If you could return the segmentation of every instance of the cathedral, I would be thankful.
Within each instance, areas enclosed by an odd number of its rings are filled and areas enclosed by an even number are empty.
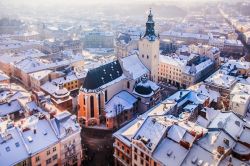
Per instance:
[[[80,90],[78,100],[79,107],[78,118],[81,123],[86,126],[100,126],[111,129],[118,128],[123,124],[127,122],[132,118],[137,116],[142,113],[151,108],[155,105],[160,102],[161,98],[160,93],[160,87],[156,84],[158,76],[159,52],[159,35],[155,35],[153,15],[152,15],[151,9],[146,24],[146,30],[144,35],[140,37],[139,43],[139,54],[134,54],[121,58],[115,61],[98,67],[89,71],[88,72],[82,87]]]

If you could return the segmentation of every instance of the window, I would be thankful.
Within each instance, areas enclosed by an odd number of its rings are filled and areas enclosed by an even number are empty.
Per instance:
[[[122,146],[122,150],[124,150],[124,146]]]
[[[127,81],[127,89],[130,89],[130,83],[131,82]]]
[[[84,97],[83,95],[83,100],[85,106],[86,104],[85,95]]]
[[[146,160],[149,161],[149,156],[146,155]]]
[[[140,153],[141,157],[145,157],[144,156],[143,152]]]
[[[105,102],[107,102],[108,98],[108,94],[106,93],[108,93],[106,89],[105,91]]]
[[[47,155],[50,155],[50,150],[48,150],[47,153]]]
[[[97,111],[99,111],[99,115],[101,115],[101,96],[102,95],[98,94],[98,106],[99,110]]]
[[[47,165],[51,163],[51,159],[50,157],[47,161],[46,159],[46,163]]]
[[[137,160],[137,155],[134,155],[134,160]]]
[[[144,163],[144,160],[142,158],[140,161],[141,165],[145,164]]]
[[[154,166],[157,166],[157,164],[158,163],[154,162]]]
[[[52,159],[55,160],[57,159],[57,154],[53,156]]]
[[[40,161],[40,156],[38,156],[35,158],[36,162]]]
[[[149,59],[149,56],[147,54],[147,59]]]
[[[91,117],[94,117],[94,97],[92,95],[90,98],[90,105]]]
[[[56,150],[56,147],[53,147],[53,152],[57,151]]]
[[[144,54],[142,54],[142,58],[144,58]]]
[[[135,153],[137,153],[137,148],[134,148]]]

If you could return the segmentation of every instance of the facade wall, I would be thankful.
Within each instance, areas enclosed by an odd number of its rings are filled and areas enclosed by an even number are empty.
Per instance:
[[[75,165],[79,166],[81,165],[82,157],[82,151],[81,138],[80,131],[78,132],[73,134],[62,140],[60,143],[61,156],[60,165],[72,165],[77,164]]]
[[[142,62],[150,71],[150,79],[154,81],[154,82],[158,82],[158,74],[159,56],[159,49],[160,43],[158,39],[155,39],[155,41],[149,41],[148,39],[144,38],[139,41],[139,58]]]
[[[132,166],[132,161],[131,157],[132,157],[131,147],[130,147],[126,145],[121,141],[119,139],[115,139],[115,141],[113,145],[114,147],[114,154],[115,166]]]
[[[31,157],[31,164],[35,166],[40,166],[38,165],[43,166],[54,166],[55,164],[59,164],[60,162],[60,144],[58,143],[36,154]]]
[[[78,98],[78,102],[80,109],[79,107],[78,117],[83,119],[86,121],[85,125],[98,124],[99,126],[100,122],[100,118],[105,116],[104,110],[106,102],[107,102],[116,94],[123,90],[126,80],[122,80],[109,86],[97,92],[90,92],[80,91]],[[93,100],[93,105],[91,105],[91,100]],[[105,118],[104,120],[104,124],[106,122]],[[92,114],[90,113],[93,112]],[[100,102],[99,100],[100,98]]]

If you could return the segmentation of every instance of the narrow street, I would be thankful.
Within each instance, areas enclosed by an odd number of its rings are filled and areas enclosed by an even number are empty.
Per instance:
[[[89,128],[84,128],[83,126],[82,133],[82,143],[84,147],[83,149],[85,154],[84,155],[84,160],[85,160],[83,164],[85,166],[112,166],[114,165],[113,161],[113,149],[112,147],[113,145],[112,130],[95,129]]]

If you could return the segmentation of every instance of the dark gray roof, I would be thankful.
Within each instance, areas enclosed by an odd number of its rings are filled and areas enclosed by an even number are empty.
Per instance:
[[[88,71],[87,75],[84,81],[83,88],[89,90],[94,90],[116,79],[121,76],[122,76],[123,72],[120,64],[118,60],[115,61],[110,63],[109,63],[94,69]]]

